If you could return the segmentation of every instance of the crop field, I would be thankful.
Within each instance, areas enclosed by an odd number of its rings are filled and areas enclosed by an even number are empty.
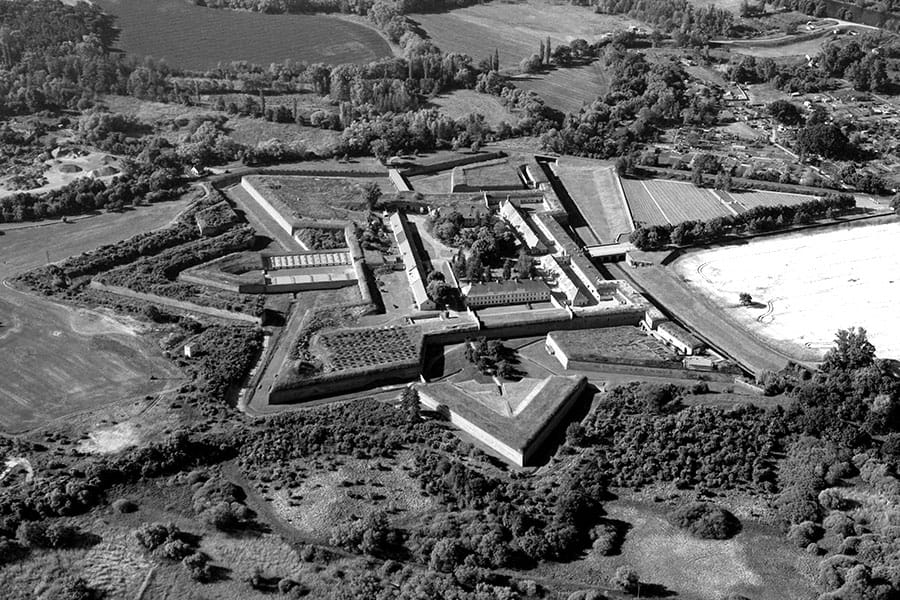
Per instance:
[[[632,230],[627,211],[625,200],[619,190],[616,180],[617,176],[611,167],[601,168],[594,166],[582,166],[562,160],[557,166],[556,171],[566,190],[578,208],[592,232],[603,243],[613,243],[619,241],[619,237],[626,237]]]
[[[709,220],[716,217],[732,215],[733,214],[713,191],[696,187],[689,183],[660,180],[640,180],[622,179],[623,187],[635,221],[650,225],[673,224],[693,220]]]
[[[744,191],[736,192],[718,192],[726,201],[731,200],[746,209],[750,209],[759,206],[794,205],[816,200],[816,196],[770,191]]]
[[[263,65],[286,60],[339,64],[344,63],[366,63],[392,54],[389,45],[374,29],[334,17],[313,15],[267,15],[253,12],[208,9],[180,0],[95,0],[101,8],[117,17],[116,24],[121,30],[118,45],[121,50],[138,57],[149,56],[165,60],[172,65],[183,69],[204,70],[214,68],[219,62],[244,61]]]
[[[478,61],[494,54],[495,47],[499,52],[501,68],[517,68],[521,60],[539,51],[541,41],[550,36],[551,44],[567,43],[577,38],[593,41],[603,33],[621,30],[631,25],[641,26],[639,22],[625,17],[594,13],[590,8],[575,6],[568,3],[539,0],[480,4],[442,13],[412,14],[411,18],[420,24],[435,44],[445,51],[465,52]]]
[[[900,258],[896,251],[896,241],[900,231],[900,223],[850,227],[811,234],[780,236],[751,242],[745,245],[719,248],[689,254],[674,263],[675,272],[694,289],[722,307],[727,314],[748,330],[802,356],[809,354],[820,357],[832,345],[836,330],[856,326],[865,327],[881,358],[900,358],[900,315],[895,306],[895,299],[900,280],[895,276],[900,270]],[[737,296],[743,292],[750,293],[755,303],[752,307],[740,307]]]
[[[605,95],[609,90],[609,79],[598,62],[582,65],[577,67],[553,70],[546,73],[520,76],[514,79],[516,87],[535,92],[550,106],[567,113],[577,114],[583,106],[589,105],[599,97]]]

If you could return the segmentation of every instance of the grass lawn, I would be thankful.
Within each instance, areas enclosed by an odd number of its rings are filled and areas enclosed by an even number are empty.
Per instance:
[[[390,193],[395,190],[389,179],[376,177],[347,179],[335,177],[279,176],[257,178],[258,185],[277,197],[286,204],[301,218],[330,219],[351,219],[364,217],[366,210],[364,185],[375,182],[383,192]]]
[[[515,122],[516,117],[503,106],[497,97],[486,94],[482,94],[471,90],[461,89],[433,98],[429,103],[437,108],[444,114],[455,119],[464,118],[473,113],[484,115],[486,123],[494,128],[504,121],[511,124]]]
[[[620,241],[628,236],[632,230],[625,201],[618,184],[616,173],[612,167],[582,166],[563,160],[557,165],[557,174],[591,230],[602,243],[612,243]]]

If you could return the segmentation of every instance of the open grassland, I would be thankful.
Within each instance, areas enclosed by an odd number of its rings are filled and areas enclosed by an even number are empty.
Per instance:
[[[900,223],[844,228],[819,233],[773,237],[739,246],[732,246],[692,253],[674,263],[675,270],[695,290],[719,304],[728,315],[750,331],[785,345],[799,345],[798,351],[820,355],[832,345],[836,329],[858,326],[866,327],[880,357],[900,359],[900,314],[894,305],[900,282],[900,258],[896,251],[897,237],[900,233]],[[757,304],[753,307],[740,307],[737,296],[742,292],[750,293]]]
[[[556,171],[566,190],[578,208],[590,228],[601,243],[613,243],[625,239],[632,230],[627,212],[627,208],[616,180],[617,176],[612,167],[583,166],[562,161],[556,166]]]
[[[101,8],[117,17],[116,25],[121,29],[118,47],[127,53],[138,57],[149,56],[165,60],[172,65],[184,69],[203,70],[213,68],[220,62],[243,61],[265,65],[286,60],[339,64],[344,63],[366,63],[391,54],[390,47],[375,29],[334,17],[314,15],[268,15],[246,11],[212,10],[179,0],[95,0]]]
[[[537,93],[548,105],[564,112],[577,114],[583,106],[589,105],[599,97],[605,95],[609,90],[609,78],[598,62],[565,69],[555,69],[545,73],[517,77],[514,81],[517,87]]]
[[[468,53],[477,61],[492,55],[496,47],[499,51],[501,68],[517,68],[521,60],[539,51],[541,41],[550,36],[551,44],[567,43],[577,38],[593,41],[603,33],[620,30],[640,23],[622,16],[597,14],[587,7],[580,7],[567,3],[542,0],[524,0],[526,1],[480,4],[443,13],[413,14],[411,18],[420,24],[430,37],[442,50]]]
[[[689,183],[661,180],[636,180],[622,179],[623,187],[635,221],[650,225],[656,225],[668,223],[675,224],[686,221],[695,220],[703,221],[734,214],[713,191],[697,187]]]
[[[497,97],[464,89],[458,90],[433,98],[430,103],[436,107],[444,114],[455,119],[464,118],[473,113],[483,115],[486,123],[494,127],[505,121],[510,124],[515,122],[516,118],[502,105]]]
[[[0,429],[7,431],[31,428],[66,414],[130,398],[136,399],[177,384],[167,378],[180,378],[180,373],[146,344],[130,325],[96,312],[71,309],[28,294],[18,292],[0,283],[0,346],[4,351],[0,364]],[[58,260],[165,225],[187,204],[187,199],[144,207],[122,213],[107,213],[75,222],[7,231],[0,239],[0,280],[46,263],[48,252],[51,260]]]

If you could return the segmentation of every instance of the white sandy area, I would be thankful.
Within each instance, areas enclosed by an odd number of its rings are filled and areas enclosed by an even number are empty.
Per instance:
[[[675,271],[689,283],[721,304],[727,313],[752,331],[780,342],[794,343],[822,353],[832,346],[836,331],[855,326],[865,328],[880,358],[900,358],[900,312],[895,305],[900,286],[900,222],[880,225],[850,227],[825,232],[773,237],[738,246],[731,246],[688,254],[674,264]],[[758,306],[739,307],[738,295],[742,292],[750,293]]]

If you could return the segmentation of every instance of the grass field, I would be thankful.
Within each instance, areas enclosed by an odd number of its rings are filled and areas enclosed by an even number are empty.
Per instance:
[[[895,275],[900,269],[900,258],[895,251],[900,224],[892,224],[844,228],[811,234],[780,236],[751,242],[745,245],[720,248],[690,254],[674,263],[675,271],[696,290],[721,306],[729,316],[754,333],[797,348],[798,352],[821,354],[831,346],[837,329],[864,326],[880,357],[900,359],[900,313],[895,308],[894,301],[900,281]],[[750,293],[759,307],[740,307],[737,298],[740,292]]]
[[[816,200],[816,196],[769,191],[742,191],[738,192],[718,192],[727,201],[732,200],[744,208],[749,209],[760,206],[794,205]]]
[[[0,430],[9,431],[31,428],[63,415],[104,404],[154,393],[178,383],[166,378],[180,378],[180,373],[134,332],[130,325],[96,312],[72,309],[0,285],[0,346],[4,350],[0,365]],[[70,223],[7,231],[0,239],[0,280],[45,263],[47,254],[54,261],[167,224],[188,202],[183,200],[144,207],[122,213],[107,213]]]
[[[244,61],[265,65],[286,60],[339,64],[344,63],[366,63],[392,54],[389,45],[374,29],[334,17],[314,15],[266,15],[252,12],[207,9],[182,0],[95,0],[101,8],[117,17],[116,25],[121,29],[118,47],[128,53],[139,57],[154,56],[182,69],[204,70],[214,68],[219,62]]]
[[[622,183],[635,222],[653,225],[669,223],[674,224],[691,220],[709,220],[716,217],[734,214],[719,198],[714,191],[696,187],[689,183],[661,180],[637,180],[623,179]]]
[[[539,51],[540,42],[550,36],[551,45],[562,42],[567,43],[579,37],[592,42],[603,33],[620,30],[641,23],[624,17],[594,13],[590,8],[575,6],[568,3],[539,0],[480,4],[443,13],[414,14],[409,16],[421,25],[435,43],[444,51],[465,52],[478,61],[493,54],[495,48],[499,50],[501,68],[517,68],[521,60]]]
[[[511,124],[516,121],[516,117],[503,106],[497,97],[469,90],[461,89],[431,99],[430,104],[436,107],[444,114],[455,119],[463,118],[473,113],[480,114],[485,117],[485,122],[494,127],[505,121]]]
[[[553,70],[546,73],[516,77],[514,80],[517,87],[537,93],[550,106],[564,112],[577,114],[583,106],[589,105],[599,97],[605,95],[609,90],[609,78],[598,63],[594,63],[571,68]]]
[[[377,183],[383,192],[391,192],[395,189],[389,179],[376,177],[346,179],[335,177],[284,176],[259,178],[260,186],[266,189],[287,204],[299,216],[305,218],[332,219],[344,219],[362,214],[366,209],[363,186],[371,182]]]
[[[627,211],[625,200],[619,190],[616,180],[617,176],[612,167],[583,166],[562,160],[557,166],[556,171],[567,191],[596,237],[603,243],[613,243],[619,241],[619,237],[626,237],[632,230]]]

